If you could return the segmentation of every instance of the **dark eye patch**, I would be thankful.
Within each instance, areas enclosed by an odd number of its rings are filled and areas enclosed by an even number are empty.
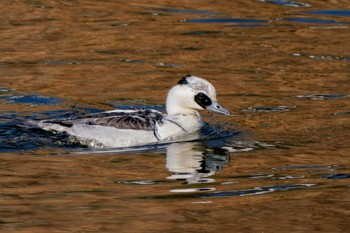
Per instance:
[[[203,93],[198,93],[194,98],[195,102],[203,108],[206,109],[206,107],[211,105],[212,103],[211,99],[206,95]]]

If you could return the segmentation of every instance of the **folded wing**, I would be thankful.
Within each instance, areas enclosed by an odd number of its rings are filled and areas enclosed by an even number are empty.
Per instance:
[[[157,123],[161,124],[163,117],[163,113],[153,110],[136,110],[122,111],[114,110],[116,111],[111,111],[99,113],[82,115],[72,118],[68,119],[56,120],[46,120],[42,123],[47,123],[58,124],[67,127],[71,127],[78,124],[93,125],[112,127],[120,129],[132,129],[139,130],[154,131]]]

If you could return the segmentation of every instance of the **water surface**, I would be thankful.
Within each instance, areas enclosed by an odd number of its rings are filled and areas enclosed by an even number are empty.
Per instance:
[[[349,73],[349,2],[344,0],[334,1],[222,1],[218,2],[188,1],[100,1],[75,1],[19,1],[14,4],[0,3],[1,30],[0,91],[0,229],[5,232],[264,232],[347,232],[350,226],[350,185],[349,140],[350,136]],[[208,79],[217,89],[219,101],[234,114],[228,117],[202,112],[203,117],[209,124],[203,131],[203,139],[198,141],[106,150],[86,148],[69,140],[67,136],[21,127],[22,121],[65,117],[111,109],[152,108],[163,111],[167,92],[183,75],[192,74]]]

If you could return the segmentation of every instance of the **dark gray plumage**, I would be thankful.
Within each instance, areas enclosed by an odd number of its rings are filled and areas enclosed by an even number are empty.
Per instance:
[[[120,129],[132,129],[139,130],[154,131],[156,123],[161,124],[163,118],[163,114],[157,111],[153,110],[136,110],[134,111],[114,111],[98,113],[90,114],[86,114],[71,118],[67,119],[55,120],[47,120],[42,123],[52,123],[61,125],[67,127],[71,127],[76,124],[95,125],[103,126],[112,127]]]

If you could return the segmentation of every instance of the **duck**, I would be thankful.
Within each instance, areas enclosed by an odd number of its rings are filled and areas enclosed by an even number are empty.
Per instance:
[[[83,114],[69,118],[40,120],[35,123],[36,127],[55,133],[66,133],[71,139],[89,147],[108,148],[129,147],[178,141],[189,141],[199,139],[199,132],[205,123],[202,119],[198,111],[205,110],[224,115],[231,115],[228,110],[218,103],[214,86],[208,81],[202,78],[191,75],[187,75],[179,80],[169,91],[166,98],[166,113],[151,109],[113,110],[88,114]]]

